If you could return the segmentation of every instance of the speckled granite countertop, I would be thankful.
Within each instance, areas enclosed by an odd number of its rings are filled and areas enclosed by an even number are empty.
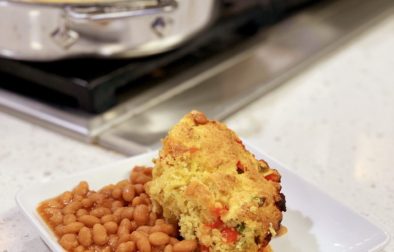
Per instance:
[[[394,236],[394,172],[393,168],[394,144],[394,15],[346,46],[325,58],[308,70],[228,119],[227,123],[243,137],[249,140],[285,164],[301,176],[346,205],[372,221],[380,223],[390,234]],[[18,209],[14,201],[15,193],[21,188],[30,184],[60,178],[81,170],[97,167],[123,158],[123,156],[95,146],[90,146],[0,113],[0,180],[1,184],[0,197],[0,252],[23,251],[48,251],[45,245]],[[394,251],[394,244],[390,243],[385,251]]]

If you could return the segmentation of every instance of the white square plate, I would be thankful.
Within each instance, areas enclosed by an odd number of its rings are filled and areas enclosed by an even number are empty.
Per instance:
[[[383,248],[389,241],[389,235],[364,218],[356,214],[285,168],[281,164],[255,148],[247,146],[250,151],[255,154],[258,159],[264,159],[273,167],[279,170],[282,175],[283,192],[286,196],[288,210],[285,214],[283,224],[288,227],[289,232],[284,236],[273,240],[272,245],[275,252],[356,252],[377,251]],[[129,158],[101,168],[84,172],[61,180],[38,184],[25,189],[18,193],[16,197],[17,203],[23,212],[36,228],[42,238],[53,251],[63,251],[56,238],[36,211],[37,205],[41,202],[72,188],[83,180],[87,180],[92,189],[98,189],[105,185],[127,178],[132,167],[136,165],[145,165],[152,166],[152,159],[158,155],[156,151]]]

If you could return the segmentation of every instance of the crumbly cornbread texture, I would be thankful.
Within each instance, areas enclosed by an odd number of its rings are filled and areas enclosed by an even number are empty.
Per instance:
[[[208,120],[202,112],[192,111],[170,130],[167,137],[163,141],[163,146],[157,159],[153,171],[153,179],[148,188],[149,193],[158,206],[162,208],[164,216],[169,221],[178,223],[181,235],[186,239],[197,239],[200,244],[200,251],[222,252],[233,251],[262,251],[268,244],[271,238],[280,230],[282,217],[282,211],[286,211],[284,195],[280,193],[280,174],[275,170],[270,168],[264,160],[256,160],[253,154],[246,150],[242,142],[236,134],[220,122]]]

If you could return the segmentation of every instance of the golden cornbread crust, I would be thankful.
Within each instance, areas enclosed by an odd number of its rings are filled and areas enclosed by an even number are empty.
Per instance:
[[[147,189],[157,207],[161,207],[165,218],[171,222],[178,223],[181,235],[186,239],[197,239],[200,244],[200,251],[222,252],[233,251],[263,251],[272,237],[280,230],[282,218],[282,211],[286,211],[284,195],[280,193],[280,174],[275,170],[270,168],[264,160],[258,160],[246,149],[237,135],[220,122],[208,120],[202,112],[192,111],[170,130],[167,137],[163,141],[163,146],[153,168],[153,179]]]

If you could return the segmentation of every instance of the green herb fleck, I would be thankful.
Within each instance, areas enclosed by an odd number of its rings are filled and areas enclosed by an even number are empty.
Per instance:
[[[236,230],[240,233],[244,231],[246,227],[246,224],[243,222],[241,223],[236,226]]]

